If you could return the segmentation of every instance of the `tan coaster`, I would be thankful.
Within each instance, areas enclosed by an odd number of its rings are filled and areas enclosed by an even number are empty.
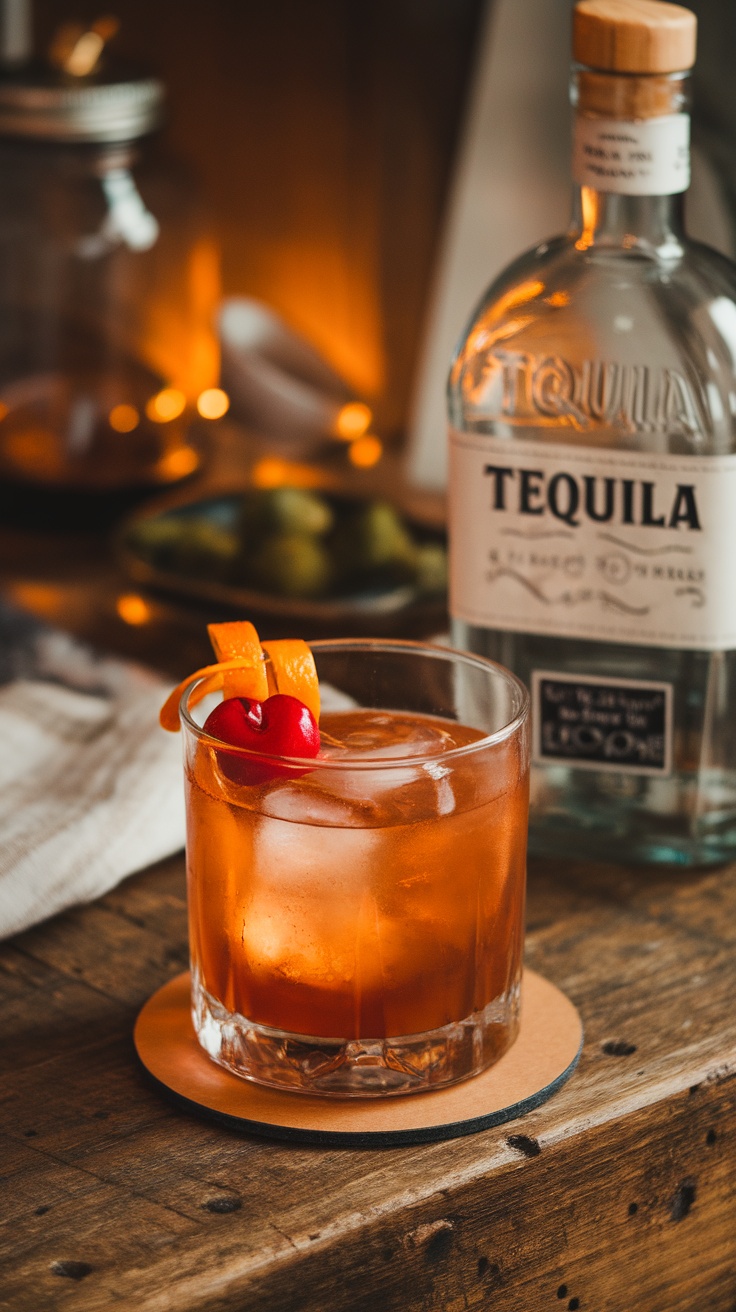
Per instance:
[[[379,1099],[331,1098],[270,1090],[239,1078],[214,1063],[198,1045],[191,1022],[188,972],[181,974],[157,991],[142,1008],[134,1030],[135,1047],[145,1068],[178,1103],[239,1130],[293,1141],[357,1147],[391,1145],[446,1139],[474,1133],[521,1116],[547,1100],[573,1074],[582,1046],[582,1022],[574,1005],[557,987],[531,970],[524,971],[520,1032],[512,1048],[492,1067],[480,1075],[444,1090]]]

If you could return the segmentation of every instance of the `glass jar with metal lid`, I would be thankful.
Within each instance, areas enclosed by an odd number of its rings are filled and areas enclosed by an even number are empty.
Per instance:
[[[213,321],[219,291],[217,251],[205,228],[189,180],[151,145],[162,116],[163,86],[158,80],[105,59],[100,70],[83,77],[30,62],[0,71],[0,475],[39,489],[113,493],[171,483],[193,472],[200,459],[188,433],[197,395],[217,381],[218,359]]]

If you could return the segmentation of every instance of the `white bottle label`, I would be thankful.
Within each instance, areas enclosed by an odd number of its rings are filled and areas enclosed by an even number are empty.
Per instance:
[[[736,455],[709,457],[644,454],[450,432],[450,609],[454,617],[484,628],[650,646],[714,651],[736,648]]]
[[[675,114],[636,121],[622,121],[588,117],[579,113],[575,117],[573,147],[573,178],[579,184],[604,192],[632,195],[672,195],[686,191],[690,182],[690,120],[688,114]]]

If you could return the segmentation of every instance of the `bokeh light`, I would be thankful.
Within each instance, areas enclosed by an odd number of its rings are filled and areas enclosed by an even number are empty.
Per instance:
[[[149,399],[146,405],[146,415],[152,421],[162,423],[169,422],[181,415],[186,407],[186,398],[184,393],[176,388],[164,388]]]
[[[132,431],[139,425],[140,417],[138,410],[134,406],[122,403],[115,406],[109,413],[108,420],[110,427],[118,433],[127,433]]]
[[[196,404],[197,410],[201,417],[210,420],[219,419],[227,413],[230,405],[230,399],[227,393],[219,388],[209,388],[200,393]]]
[[[138,594],[131,593],[129,594],[121,594],[116,600],[116,609],[119,616],[126,624],[133,626],[143,626],[151,620],[151,608],[144,598]]]
[[[173,480],[185,477],[198,468],[200,462],[200,458],[197,452],[193,447],[186,445],[181,445],[165,453],[157,463],[156,470],[159,477],[164,480]]]
[[[336,432],[338,437],[349,441],[362,436],[368,429],[372,420],[372,412],[368,406],[361,402],[352,402],[343,406],[339,412],[336,421]]]
[[[290,461],[277,457],[263,457],[254,464],[251,474],[251,481],[254,486],[262,489],[278,487],[285,485],[306,488],[324,487],[328,481],[327,475],[313,466]]]
[[[348,458],[353,465],[359,468],[370,468],[379,462],[383,453],[383,445],[380,439],[372,435],[367,435],[352,442],[348,451]]]

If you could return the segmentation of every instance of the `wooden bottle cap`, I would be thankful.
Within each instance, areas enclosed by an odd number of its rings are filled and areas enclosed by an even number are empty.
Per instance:
[[[578,63],[602,71],[638,74],[670,73],[689,69],[695,62],[697,19],[687,8],[660,0],[579,0],[574,9],[573,28],[573,57]]]

